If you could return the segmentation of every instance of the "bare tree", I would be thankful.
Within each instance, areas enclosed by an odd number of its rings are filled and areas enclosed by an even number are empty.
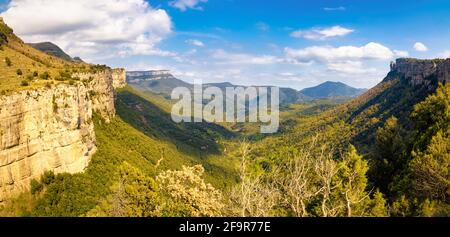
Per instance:
[[[241,161],[240,168],[240,183],[231,193],[231,198],[238,207],[238,215],[244,217],[248,216],[257,217],[265,217],[270,216],[273,209],[279,201],[279,193],[274,183],[272,182],[267,182],[262,175],[253,173],[249,169],[249,158],[248,156],[251,151],[251,144],[243,140],[239,148]]]

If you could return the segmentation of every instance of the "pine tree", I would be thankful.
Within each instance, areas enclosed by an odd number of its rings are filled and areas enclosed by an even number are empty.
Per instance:
[[[439,131],[432,139],[425,152],[413,153],[413,158],[410,165],[412,184],[414,191],[414,196],[417,197],[427,198],[437,200],[445,201],[449,199],[450,185],[450,174],[449,170],[450,166],[450,138],[444,136],[445,132]]]
[[[404,168],[406,164],[406,154],[405,136],[406,132],[401,128],[396,117],[391,117],[385,122],[384,126],[378,129],[376,133],[376,141],[374,149],[370,157],[372,168],[369,175],[376,187],[380,188],[382,192],[387,193],[389,184],[393,181],[394,177],[398,175]]]
[[[350,217],[353,216],[359,216],[363,215],[366,203],[370,200],[369,195],[366,191],[367,183],[367,179],[366,174],[368,170],[368,166],[367,161],[364,160],[363,157],[358,154],[356,148],[352,145],[350,145],[347,152],[344,154],[342,162],[342,167],[338,176],[342,185],[340,192],[342,193],[345,204],[346,210],[346,215]]]

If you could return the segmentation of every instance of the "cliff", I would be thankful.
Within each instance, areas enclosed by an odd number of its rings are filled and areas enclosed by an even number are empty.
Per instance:
[[[93,73],[80,73],[73,76],[80,77],[80,81],[74,85],[64,84],[32,90],[20,91],[8,96],[0,96],[0,202],[16,194],[28,190],[31,179],[38,179],[46,171],[53,171],[57,173],[74,173],[83,172],[96,150],[94,127],[92,118],[93,112],[97,112],[108,122],[115,114],[114,100],[115,96],[115,88],[125,87],[125,70],[117,69]]]
[[[430,87],[439,83],[445,83],[450,81],[450,59],[418,60],[420,59],[397,59],[396,62],[391,64],[391,72],[397,73],[395,74],[401,77],[405,80],[407,80],[409,84],[413,86],[417,86],[422,85]]]

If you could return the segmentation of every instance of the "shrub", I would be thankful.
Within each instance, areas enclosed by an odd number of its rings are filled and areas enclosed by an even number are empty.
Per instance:
[[[12,64],[11,60],[7,57],[5,58],[5,62],[8,67],[12,66]]]
[[[36,71],[33,72],[33,77],[38,77],[38,72]]]
[[[29,86],[29,82],[25,80],[21,81],[21,86]]]
[[[54,173],[50,171],[48,171],[44,173],[41,178],[41,182],[46,185],[48,185],[52,183],[55,179],[56,177]]]
[[[33,194],[33,195],[41,192],[43,188],[43,184],[38,181],[34,179],[31,182],[31,194]]]
[[[21,76],[22,74],[23,76],[23,73],[21,69],[17,69],[16,71],[17,75]]]
[[[42,79],[46,80],[50,77],[49,76],[48,72],[45,72],[41,74],[40,77]]]

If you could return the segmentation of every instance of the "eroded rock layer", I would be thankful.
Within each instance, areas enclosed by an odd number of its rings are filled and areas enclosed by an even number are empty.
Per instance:
[[[47,88],[18,92],[12,95],[0,97],[0,202],[29,188],[31,179],[37,179],[46,171],[53,171],[57,173],[76,173],[83,172],[88,165],[92,156],[96,151],[94,127],[92,118],[93,112],[97,112],[108,121],[115,115],[114,101],[116,88],[125,86],[125,72],[121,70],[106,70],[106,71],[93,74],[82,74],[76,75],[82,80],[75,85],[61,84]]]

